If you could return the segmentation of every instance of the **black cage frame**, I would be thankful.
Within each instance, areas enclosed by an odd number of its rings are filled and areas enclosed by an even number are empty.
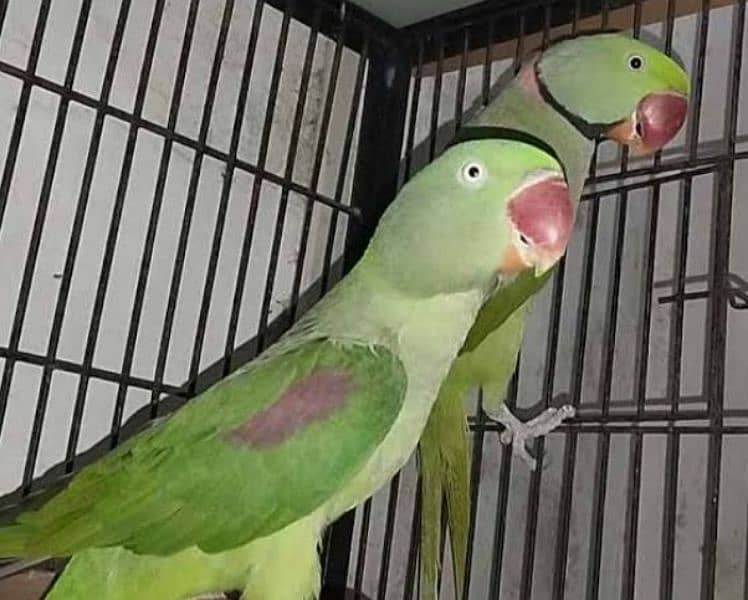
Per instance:
[[[258,336],[238,348],[229,332],[223,361],[200,373],[200,357],[229,191],[222,192],[189,378],[182,386],[164,382],[164,369],[171,331],[166,326],[154,380],[133,377],[130,365],[142,307],[142,292],[136,298],[125,361],[118,373],[94,365],[95,348],[137,137],[143,130],[164,139],[152,220],[157,219],[172,146],[179,145],[194,151],[193,169],[166,314],[167,323],[173,317],[183,270],[192,209],[204,157],[222,162],[229,177],[237,169],[281,187],[281,216],[290,192],[333,209],[334,218],[348,219],[343,271],[359,258],[377,221],[403,181],[425,160],[433,159],[462,122],[467,64],[476,51],[484,53],[483,102],[490,100],[492,47],[503,41],[516,40],[517,61],[527,49],[525,38],[538,33],[547,44],[552,29],[565,24],[573,34],[583,18],[596,17],[604,28],[612,10],[629,6],[635,33],[641,28],[642,1],[586,0],[489,1],[398,30],[349,3],[326,0],[257,0],[238,106],[246,101],[264,4],[284,14],[271,81],[268,112],[256,164],[236,156],[241,116],[237,116],[228,153],[208,144],[211,113],[233,7],[238,0],[226,0],[198,136],[194,139],[178,131],[176,123],[198,3],[192,0],[167,124],[146,120],[142,114],[151,63],[165,0],[154,0],[155,8],[134,106],[131,112],[110,104],[109,96],[132,0],[122,1],[99,98],[75,90],[75,71],[92,0],[83,0],[64,84],[37,75],[36,70],[52,0],[42,0],[25,69],[0,60],[0,73],[21,82],[15,120],[0,180],[0,232],[2,228],[32,90],[40,88],[58,97],[58,112],[9,342],[0,352],[5,362],[0,388],[0,428],[7,407],[14,367],[22,362],[44,368],[22,485],[12,499],[24,497],[100,454],[159,413],[171,410],[247,360],[282,333],[304,308],[297,285],[290,308],[270,323],[269,303],[283,217],[278,218],[270,272],[263,291],[265,302]],[[553,573],[553,600],[564,599],[571,499],[578,435],[599,432],[603,457],[609,452],[611,435],[632,434],[623,571],[623,598],[634,598],[642,443],[647,434],[667,435],[660,598],[672,600],[676,488],[681,437],[690,434],[708,436],[708,462],[699,599],[714,599],[722,442],[725,435],[748,435],[748,424],[723,409],[728,311],[747,308],[748,296],[732,280],[729,270],[734,173],[739,162],[748,159],[748,150],[737,150],[738,100],[727,106],[725,138],[718,151],[705,155],[697,150],[710,2],[703,0],[700,7],[698,60],[695,65],[693,106],[685,155],[670,158],[658,154],[651,164],[630,166],[625,152],[619,170],[598,174],[593,167],[584,201],[611,197],[625,216],[627,195],[635,190],[650,189],[655,208],[662,185],[679,181],[683,203],[674,294],[659,301],[673,304],[674,333],[670,340],[668,407],[651,411],[644,402],[650,311],[641,314],[642,334],[638,349],[636,407],[626,412],[610,411],[610,397],[603,392],[599,409],[586,409],[564,426],[563,479]],[[23,352],[19,344],[67,112],[71,103],[86,106],[96,112],[74,224],[80,234],[97,159],[98,144],[106,119],[127,123],[129,134],[82,363],[58,359],[57,352],[68,287],[80,251],[72,235],[47,353]],[[293,121],[287,171],[281,176],[264,168],[290,21],[307,24],[313,38],[321,35],[336,42],[335,71],[343,47],[360,56],[337,193],[332,198],[294,179],[293,166],[301,121]],[[52,375],[59,370],[81,378],[66,461],[43,482],[33,478]],[[703,293],[686,293],[687,231],[693,179],[707,173],[718,177],[708,286]],[[708,299],[708,331],[704,410],[692,410],[678,402],[683,312],[687,302],[696,298]],[[341,597],[354,568],[356,593],[360,592],[371,503],[362,509],[362,534],[354,543],[352,513],[331,527],[324,553],[326,598]],[[76,457],[77,438],[89,380],[111,381],[120,387],[110,437],[85,457]],[[522,555],[522,577],[518,599],[531,598],[542,470],[532,475],[527,505],[526,537]],[[490,598],[500,598],[502,560],[507,560],[503,541],[512,454],[505,450],[501,459]],[[551,404],[565,269],[563,263],[551,285],[551,314],[541,407]],[[614,276],[609,291],[604,371],[610,388],[623,240],[622,217],[615,244]],[[599,202],[587,203],[589,221],[584,240],[584,270],[577,314],[585,316],[589,305]],[[438,128],[442,75],[449,60],[458,65],[457,107],[448,132]],[[421,79],[427,74],[435,76],[429,140],[416,149],[414,136]],[[385,597],[398,500],[398,477],[390,487],[377,599]],[[742,64],[745,0],[738,0],[729,79],[730,97],[737,98]],[[479,410],[469,423],[474,434],[473,477],[475,506],[485,437],[496,435],[497,428]],[[126,389],[131,385],[152,392],[151,408],[130,423],[122,425]],[[583,317],[577,320],[570,401],[578,405],[587,323]],[[598,598],[603,534],[593,536],[586,598]],[[417,521],[414,517],[404,598],[413,598],[417,575]],[[249,249],[245,245],[229,330],[237,326]],[[155,235],[149,230],[141,265],[139,288],[146,286]],[[603,524],[605,460],[600,461],[597,476],[604,490],[595,497],[594,523]],[[340,201],[348,161],[355,162],[353,191],[349,205]],[[665,48],[670,51],[677,2],[669,0],[665,23]],[[334,278],[335,269],[329,252],[318,294]],[[650,243],[645,292],[652,297],[652,247]],[[0,38],[8,32],[2,30],[9,2],[0,2]],[[309,82],[306,66],[298,95],[303,98]],[[323,116],[323,133],[333,107],[329,97]],[[349,564],[353,543],[360,548],[356,565]],[[251,195],[253,207],[260,200],[259,186]],[[358,141],[356,157],[351,156],[354,137]],[[360,125],[354,127],[360,102]],[[323,153],[324,133],[317,151]]]

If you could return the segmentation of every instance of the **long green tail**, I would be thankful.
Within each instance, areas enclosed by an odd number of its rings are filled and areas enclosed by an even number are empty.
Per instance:
[[[484,384],[487,393],[486,399],[494,410],[503,402],[506,388],[514,370],[522,338],[524,315],[529,306],[528,300],[551,278],[552,270],[537,279],[532,273],[523,274],[509,285],[500,289],[481,309],[462,349],[440,391],[420,441],[419,452],[422,481],[421,508],[421,586],[423,600],[436,599],[440,544],[442,497],[447,499],[447,522],[452,552],[456,590],[462,590],[465,576],[464,569],[467,550],[470,514],[470,440],[467,430],[467,416],[464,406],[465,394],[471,389]]]
[[[462,590],[464,585],[469,523],[470,459],[470,445],[463,403],[466,390],[457,379],[449,379],[440,389],[439,398],[431,414],[419,448],[420,467],[422,480],[421,531],[421,600],[435,600],[438,595],[437,588],[441,542],[442,498],[446,499],[448,525],[453,567],[455,590]]]

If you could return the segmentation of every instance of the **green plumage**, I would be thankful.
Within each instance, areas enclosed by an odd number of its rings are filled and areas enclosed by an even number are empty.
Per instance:
[[[557,102],[572,114],[591,124],[611,124],[628,118],[647,94],[666,92],[689,95],[689,80],[682,68],[663,54],[637,40],[618,34],[597,34],[573,38],[554,45],[528,63],[498,97],[466,124],[502,127],[523,131],[543,140],[553,148],[564,167],[571,199],[576,204],[581,196],[595,144],[542,96],[536,81],[536,71],[542,78],[542,83]],[[464,407],[465,393],[478,386],[484,387],[484,408],[488,414],[496,414],[503,402],[521,347],[525,315],[533,299],[552,275],[550,271],[539,277],[527,274],[496,290],[481,310],[441,389],[419,446],[420,463],[426,466],[422,493],[421,552],[426,568],[422,570],[422,589],[433,590],[437,571],[432,567],[438,559],[441,497],[451,498],[452,509],[448,513],[448,529],[453,549],[458,548],[455,563],[464,564],[469,531],[469,481],[462,475],[469,471],[469,441],[464,433],[467,417]],[[642,57],[644,68],[636,72],[630,69],[628,59],[635,54]],[[461,590],[463,581],[459,575],[454,583]]]
[[[391,427],[402,406],[407,383],[400,361],[384,348],[313,341],[266,360],[217,384],[167,421],[140,434],[80,474],[65,491],[54,498],[39,511],[23,514],[7,535],[0,536],[0,555],[44,556],[49,554],[67,556],[92,546],[121,546],[140,554],[169,555],[194,545],[209,554],[231,549],[278,530],[317,508],[361,467]],[[227,439],[228,434],[268,406],[288,388],[317,371],[331,368],[351,376],[353,388],[344,406],[327,419],[313,423],[282,443],[266,448],[243,446]],[[236,486],[236,482],[249,473],[262,485]]]
[[[500,265],[512,241],[506,208],[513,192],[544,173],[558,179],[562,169],[554,159],[531,145],[484,139],[455,146],[408,183],[384,215],[365,254],[356,267],[279,341],[253,362],[200,395],[169,418],[152,426],[100,461],[81,470],[64,491],[0,531],[0,554],[21,557],[74,555],[50,593],[49,600],[178,600],[231,588],[243,590],[245,600],[312,600],[320,587],[317,548],[324,527],[371,495],[398,471],[414,451],[442,382],[485,298],[496,285]],[[481,179],[468,179],[466,167],[478,164]]]

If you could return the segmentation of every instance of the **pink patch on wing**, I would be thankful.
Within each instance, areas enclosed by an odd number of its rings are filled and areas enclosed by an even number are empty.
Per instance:
[[[290,386],[275,403],[255,415],[245,423],[228,434],[228,439],[237,445],[261,448],[271,447],[280,444],[315,422],[322,421],[344,406],[354,386],[349,375],[343,372],[330,369],[324,369],[316,372]]]

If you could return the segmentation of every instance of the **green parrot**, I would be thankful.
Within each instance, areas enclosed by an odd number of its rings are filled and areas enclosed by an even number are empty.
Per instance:
[[[534,145],[492,138],[491,127],[459,142],[405,185],[383,216],[366,251],[356,266],[276,344],[244,367],[75,476],[66,489],[0,530],[0,557],[73,556],[47,596],[48,600],[177,600],[228,590],[242,590],[245,600],[312,600],[320,590],[318,547],[324,527],[371,495],[402,467],[416,447],[439,388],[488,294],[503,280],[524,269],[549,270],[564,254],[573,226],[573,211],[562,169],[556,158]]]
[[[528,60],[507,87],[462,128],[457,137],[470,136],[471,129],[490,126],[503,131],[502,136],[515,139],[538,138],[556,153],[564,169],[575,210],[581,196],[597,138],[605,137],[630,147],[635,156],[654,152],[672,140],[683,125],[687,113],[690,84],[688,76],[674,60],[642,42],[617,32],[587,32],[557,41]],[[533,298],[553,274],[551,270],[540,274],[527,272],[497,288],[481,310],[443,384],[419,445],[419,463],[422,477],[421,564],[422,589],[433,590],[438,568],[442,502],[445,496],[456,587],[462,589],[469,523],[469,475],[470,453],[464,399],[468,391],[482,385],[485,415],[503,425],[501,443],[512,444],[514,454],[536,469],[536,460],[527,452],[527,442],[550,432],[576,412],[571,405],[548,409],[528,423],[521,423],[503,403],[522,343],[524,320]]]

